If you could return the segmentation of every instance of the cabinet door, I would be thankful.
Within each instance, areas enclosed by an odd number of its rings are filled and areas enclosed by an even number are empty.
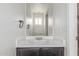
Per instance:
[[[39,56],[64,56],[64,48],[62,47],[55,47],[57,48],[54,47],[50,48],[52,47],[47,48],[49,47],[45,48],[40,48],[39,52]]]
[[[17,56],[38,56],[39,54],[39,52],[37,48],[17,48],[16,53]]]

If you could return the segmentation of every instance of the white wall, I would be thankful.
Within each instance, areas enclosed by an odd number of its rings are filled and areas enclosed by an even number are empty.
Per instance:
[[[68,30],[67,38],[68,36],[67,41],[67,55],[70,56],[77,56],[77,39],[76,41],[77,33],[77,4],[76,3],[72,4],[74,3],[70,4],[68,4],[67,9],[68,7],[67,13],[67,17],[68,15],[67,20],[67,22],[68,26],[67,24],[68,29],[67,32]]]
[[[19,36],[25,35],[24,34],[23,30],[18,28],[18,22],[16,20],[17,17],[20,16],[24,16],[24,4],[10,4],[6,3],[8,4],[4,3],[6,4],[0,4],[0,55],[15,55],[16,54],[15,50],[16,52],[15,47],[16,49],[16,38]]]
[[[58,37],[62,38],[66,40],[67,34],[67,4],[61,3],[63,4],[58,3],[57,4],[53,4],[53,13],[54,25],[54,34],[57,38]]]

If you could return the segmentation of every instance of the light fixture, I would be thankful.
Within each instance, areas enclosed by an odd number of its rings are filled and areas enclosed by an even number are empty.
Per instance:
[[[17,17],[17,19],[19,23],[19,28],[22,28],[24,23],[24,18],[22,16],[18,16],[20,17]]]
[[[24,23],[24,21],[23,20],[19,20],[19,28],[22,28]]]

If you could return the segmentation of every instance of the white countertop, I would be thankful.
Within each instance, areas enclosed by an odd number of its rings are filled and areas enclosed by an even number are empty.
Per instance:
[[[66,43],[64,39],[59,37],[47,36],[28,36],[24,37],[18,37],[16,41],[16,47],[65,47],[66,45]]]

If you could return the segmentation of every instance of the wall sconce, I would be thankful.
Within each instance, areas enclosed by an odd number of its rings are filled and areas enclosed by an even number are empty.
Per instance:
[[[24,18],[22,17],[18,17],[17,19],[19,23],[19,28],[22,28],[24,24]]]
[[[19,20],[19,28],[22,28],[24,23],[24,21],[23,20]]]

